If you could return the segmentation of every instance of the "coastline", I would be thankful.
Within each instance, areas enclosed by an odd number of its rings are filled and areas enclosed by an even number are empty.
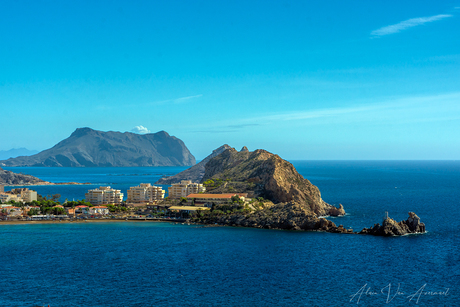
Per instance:
[[[12,225],[35,224],[63,224],[76,223],[81,224],[90,223],[97,222],[95,223],[106,222],[104,223],[111,222],[164,222],[183,223],[186,221],[182,220],[158,219],[88,219],[86,220],[48,220],[26,221],[22,220],[14,221],[0,221],[0,225]]]

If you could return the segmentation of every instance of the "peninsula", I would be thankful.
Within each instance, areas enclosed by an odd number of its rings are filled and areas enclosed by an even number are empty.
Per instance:
[[[30,175],[4,170],[0,167],[0,185],[7,186],[26,186],[49,185],[85,185],[91,183],[68,182],[62,182],[56,183],[45,181],[39,178]]]
[[[331,221],[326,219],[327,216],[342,216],[346,214],[342,205],[333,206],[323,201],[319,189],[298,173],[292,164],[276,155],[264,150],[248,151],[245,146],[240,152],[232,148],[227,148],[219,154],[204,160],[204,173],[198,179],[206,188],[206,193],[222,195],[235,194],[232,204],[213,204],[211,210],[198,210],[192,215],[191,220],[197,223],[275,229],[321,231],[337,233],[356,234],[352,229],[347,229],[342,225],[337,225]],[[389,218],[381,228],[376,226],[370,230],[364,229],[360,234],[381,235],[386,236],[425,232],[424,225],[416,215],[411,213],[410,219],[398,224]],[[189,175],[195,166],[175,176],[174,180],[190,179],[181,175]],[[246,195],[250,202],[245,202],[240,200],[238,195]],[[221,150],[222,146],[214,151]],[[192,196],[198,198],[198,194]]]

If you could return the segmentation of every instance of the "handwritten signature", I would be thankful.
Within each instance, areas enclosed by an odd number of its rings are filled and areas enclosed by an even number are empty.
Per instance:
[[[443,291],[429,291],[425,290],[428,284],[425,284],[413,293],[409,294],[401,290],[401,286],[399,282],[396,288],[394,285],[392,290],[392,283],[390,283],[379,291],[375,291],[371,289],[371,287],[366,284],[359,289],[356,293],[350,296],[351,297],[350,302],[356,301],[357,305],[361,301],[362,296],[369,296],[373,297],[380,296],[384,296],[387,304],[397,297],[404,297],[409,301],[413,301],[417,304],[422,296],[448,296],[450,288],[447,288]]]

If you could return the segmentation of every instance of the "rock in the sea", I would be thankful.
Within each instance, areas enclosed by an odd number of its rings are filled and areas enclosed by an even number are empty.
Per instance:
[[[341,216],[345,215],[345,211],[342,204],[339,204],[339,208],[333,207],[329,210],[329,215],[332,216]]]
[[[371,228],[364,228],[359,234],[367,234],[379,236],[400,236],[412,233],[426,233],[425,224],[420,222],[420,218],[413,212],[409,212],[409,217],[407,220],[398,222],[388,217],[383,221],[382,225],[376,224]]]

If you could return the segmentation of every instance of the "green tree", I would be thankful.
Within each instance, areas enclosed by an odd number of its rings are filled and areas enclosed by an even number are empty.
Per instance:
[[[210,179],[207,180],[202,184],[206,187],[214,187],[215,183],[214,180]]]
[[[38,215],[39,213],[39,209],[33,208],[29,210],[28,214],[29,216]]]

